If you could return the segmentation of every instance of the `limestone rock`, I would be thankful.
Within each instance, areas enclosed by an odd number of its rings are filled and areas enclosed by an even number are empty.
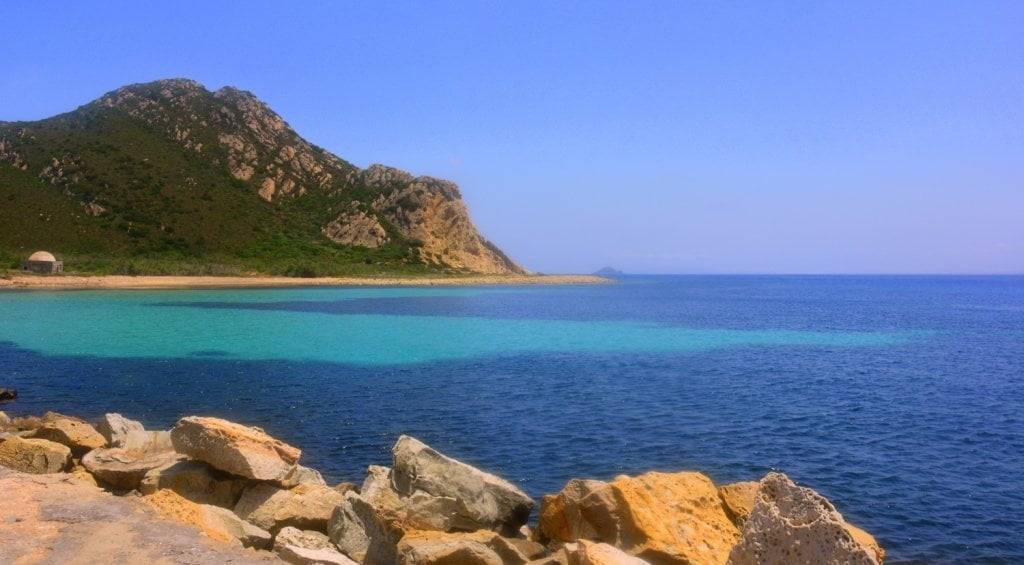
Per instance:
[[[217,418],[192,416],[181,419],[171,432],[171,439],[176,451],[209,464],[218,469],[244,477],[259,480],[282,480],[291,473],[301,454],[300,450],[273,438],[257,428],[252,428]]]
[[[598,543],[580,539],[577,543],[565,545],[565,553],[569,565],[650,565],[647,561],[630,555],[613,546],[606,543]]]
[[[297,565],[359,565],[335,549],[331,548],[313,549],[299,547],[291,545],[286,545],[276,550],[277,554],[283,561]]]
[[[452,499],[459,510],[458,514],[474,523],[480,528],[513,533],[525,523],[534,504],[533,500],[517,487],[505,480],[443,455],[421,442],[409,436],[401,436],[392,450],[394,462],[391,483],[395,490],[402,495],[411,496],[418,492],[436,497]]]
[[[260,483],[248,487],[243,493],[234,510],[242,518],[274,533],[287,526],[326,532],[333,512],[342,502],[344,495],[327,486],[302,483],[291,489],[283,489],[268,483]]]
[[[151,440],[141,423],[124,417],[116,413],[107,413],[99,422],[96,427],[97,431],[105,437],[109,447],[114,447],[134,449],[146,449]]]
[[[79,419],[52,413],[48,413],[44,418],[41,426],[37,428],[33,437],[49,440],[69,447],[74,457],[81,457],[90,450],[105,447],[107,443],[106,439],[91,425]]]
[[[340,214],[332,221],[322,228],[322,232],[325,237],[338,244],[375,248],[379,247],[389,240],[387,232],[376,217],[367,214],[358,208],[358,203],[354,202],[348,209]]]
[[[11,420],[9,416],[4,412],[0,410],[0,429],[4,429],[11,425]]]
[[[323,486],[327,484],[319,471],[311,468],[300,465],[296,465],[284,478],[276,483],[284,488],[291,488],[300,484],[311,484]]]
[[[756,501],[759,483],[755,481],[746,481],[724,485],[719,487],[718,491],[723,503],[725,509],[737,527],[741,527],[750,513]]]
[[[274,550],[287,545],[309,549],[322,549],[334,547],[327,535],[318,531],[308,530],[302,530],[290,526],[286,526],[277,533],[274,539]]]
[[[162,490],[146,496],[141,499],[162,515],[173,520],[196,526],[210,538],[223,542],[238,543],[246,547],[261,549],[269,548],[272,537],[270,533],[245,522],[230,511],[216,506],[197,504],[187,500],[170,490]]]
[[[742,537],[730,553],[729,563],[737,565],[758,564],[878,564],[879,557],[870,545],[851,534],[844,519],[829,501],[811,489],[797,486],[782,473],[770,473],[760,481],[756,502],[744,525]]]
[[[180,455],[172,451],[148,451],[120,448],[102,448],[92,450],[82,458],[82,465],[99,480],[114,487],[122,489],[135,489],[146,474],[153,469],[169,465],[181,459]]]
[[[343,502],[332,513],[327,532],[332,542],[347,556],[360,563],[393,563],[397,560],[396,545],[404,534],[400,519],[387,509],[376,507],[353,491],[345,493]]]
[[[68,468],[71,462],[71,450],[67,446],[44,439],[26,438],[12,436],[0,441],[0,465],[18,471],[35,474],[58,473]]]
[[[610,544],[632,555],[654,563],[725,563],[731,548],[739,537],[739,532],[727,515],[714,485],[705,475],[693,472],[667,473],[651,472],[635,477],[621,476],[609,483],[573,480],[558,495],[545,496],[540,513],[539,534],[544,539],[569,543],[582,538]]]
[[[246,485],[246,480],[217,470],[203,462],[190,460],[179,460],[167,465],[152,469],[146,473],[137,489],[143,494],[151,494],[161,489],[169,489],[193,502],[218,506],[233,509]]]
[[[489,544],[492,538],[497,537],[494,532],[480,530],[472,533],[448,533],[432,531],[411,531],[402,538],[397,547],[398,564],[403,565],[439,565],[443,564],[486,565],[522,565],[528,561],[522,556],[514,553],[508,561],[504,559]]]

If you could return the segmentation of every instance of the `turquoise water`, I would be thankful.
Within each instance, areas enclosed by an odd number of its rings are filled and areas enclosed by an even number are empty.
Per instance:
[[[756,479],[775,468],[827,495],[847,518],[878,536],[894,561],[1024,563],[1024,473],[1024,277],[625,277],[615,285],[532,287],[293,289],[265,290],[0,293],[0,386],[19,389],[20,400],[1,406],[9,415],[54,410],[92,417],[113,410],[141,420],[150,428],[167,428],[185,414],[211,414],[258,426],[303,449],[302,461],[334,480],[361,481],[367,465],[388,463],[390,446],[400,433],[412,434],[448,453],[513,480],[534,496],[560,489],[571,477],[607,478],[651,470],[697,469],[721,483]]]

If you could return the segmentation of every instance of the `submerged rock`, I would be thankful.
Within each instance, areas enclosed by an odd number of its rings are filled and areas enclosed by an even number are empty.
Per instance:
[[[20,472],[36,474],[58,473],[68,468],[71,462],[71,450],[67,446],[44,439],[11,436],[0,440],[0,465]]]
[[[589,480],[572,480],[559,494],[544,497],[540,514],[539,533],[543,539],[564,542],[586,539],[610,544],[632,555],[654,563],[725,563],[731,549],[739,537],[739,532],[725,512],[714,484],[704,475],[694,472],[667,473],[651,472],[635,477],[621,476],[609,483]]]
[[[440,509],[446,507],[478,528],[513,533],[525,523],[534,504],[533,500],[517,487],[508,481],[441,454],[420,441],[408,436],[401,436],[392,449],[393,461],[391,484],[399,494],[410,497],[419,492],[442,499],[450,499],[451,503],[441,500],[431,502]],[[427,500],[421,496],[421,503],[426,504]]]
[[[884,552],[871,536],[857,528],[858,535],[854,535],[841,515],[828,500],[811,489],[795,485],[785,474],[769,473],[760,483],[756,502],[745,523],[740,541],[731,551],[728,563],[737,565],[756,564],[878,564],[884,557]]]
[[[303,483],[291,489],[284,489],[268,483],[260,483],[247,487],[233,510],[244,519],[262,528],[275,532],[287,526],[304,529],[326,532],[333,512],[342,502],[344,495],[332,488],[326,486]]]
[[[258,428],[249,427],[217,418],[191,416],[181,419],[171,432],[171,439],[175,449],[179,452],[207,463],[218,469],[251,479],[270,481],[284,480],[293,470],[301,454],[300,450],[270,436]]]
[[[82,459],[82,465],[99,480],[114,487],[122,489],[134,489],[138,487],[142,479],[150,470],[170,465],[181,460],[182,456],[173,451],[144,451],[135,449],[117,448],[103,448],[90,451]]]
[[[18,394],[16,390],[12,389],[0,388],[0,402],[5,401],[10,401],[18,399]]]
[[[86,454],[89,450],[105,447],[108,441],[91,425],[80,419],[53,413],[47,413],[44,417],[42,423],[35,431],[33,437],[49,440],[69,447],[74,457],[80,457]]]
[[[137,489],[143,494],[151,494],[161,489],[170,489],[187,499],[200,504],[208,504],[234,509],[248,481],[215,469],[209,465],[200,461],[186,460],[178,460],[170,464],[152,469],[146,473]]]

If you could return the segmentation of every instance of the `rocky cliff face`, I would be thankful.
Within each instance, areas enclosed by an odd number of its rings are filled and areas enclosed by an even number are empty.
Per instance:
[[[28,178],[53,186],[79,205],[86,223],[126,225],[128,247],[153,247],[153,234],[194,251],[225,251],[210,241],[211,227],[195,228],[172,205],[175,200],[194,200],[196,195],[225,209],[214,218],[194,217],[195,223],[216,221],[221,224],[211,235],[222,235],[229,252],[244,252],[247,244],[257,243],[251,233],[281,233],[318,240],[317,244],[377,249],[409,249],[406,260],[443,268],[492,274],[525,272],[478,232],[455,184],[430,177],[415,177],[403,171],[377,164],[363,170],[301,138],[281,117],[250,93],[229,86],[212,92],[193,80],[174,79],[122,87],[68,114],[32,123],[0,123],[0,166],[18,171],[20,183]],[[227,199],[238,200],[235,213]],[[0,227],[0,246],[5,240]]]

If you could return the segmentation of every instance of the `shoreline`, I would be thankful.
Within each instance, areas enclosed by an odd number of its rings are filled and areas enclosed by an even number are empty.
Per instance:
[[[97,290],[170,289],[268,288],[384,286],[466,286],[600,284],[614,283],[611,279],[593,275],[478,275],[427,277],[382,276],[378,277],[333,277],[311,278],[263,276],[245,277],[193,276],[61,275],[27,275],[20,274],[0,279],[0,291],[9,290]]]

